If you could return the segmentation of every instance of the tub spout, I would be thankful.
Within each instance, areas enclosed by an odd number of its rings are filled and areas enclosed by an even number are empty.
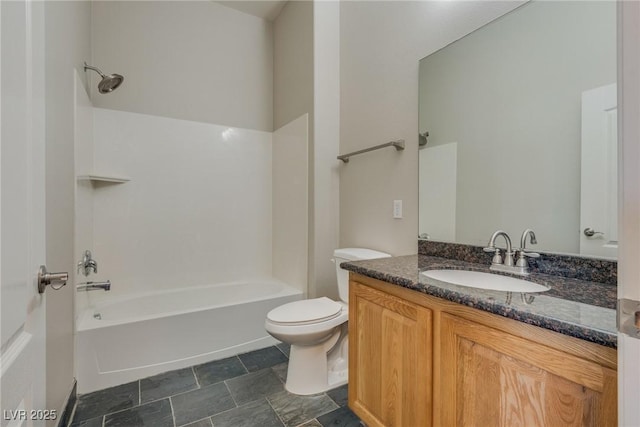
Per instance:
[[[77,284],[76,287],[77,291],[88,291],[99,290],[101,289],[105,291],[110,291],[111,284],[109,280],[102,282],[90,282],[92,281]]]

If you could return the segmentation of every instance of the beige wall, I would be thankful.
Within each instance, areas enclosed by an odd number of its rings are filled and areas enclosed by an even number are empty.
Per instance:
[[[273,52],[274,62],[273,87],[274,91],[273,104],[273,128],[277,129],[294,120],[305,113],[309,113],[309,130],[313,129],[313,65],[313,1],[290,1],[285,6],[273,24]]]
[[[339,145],[339,93],[340,89],[339,74],[339,2],[292,1],[287,3],[274,23],[274,126],[277,128],[304,113],[309,113],[309,185],[308,190],[309,204],[308,287],[310,297],[325,296],[338,298],[334,265],[331,261],[333,251],[338,245],[338,226],[339,222],[338,195],[339,190],[337,157]]]
[[[73,252],[74,213],[74,67],[83,77],[82,62],[91,58],[91,3],[87,1],[45,2],[46,65],[46,255],[48,268],[53,271],[75,271],[75,257]],[[73,311],[74,287],[69,285],[58,291],[47,293],[47,408],[61,410],[73,386],[74,335]],[[55,425],[55,421],[48,424]]]
[[[314,296],[327,296],[334,299],[339,299],[335,269],[335,265],[331,262],[334,250],[338,247],[339,237],[339,162],[336,158],[339,153],[340,121],[340,4],[336,1],[315,1],[314,6],[314,114],[315,118],[313,160],[314,169],[313,182],[314,213],[313,218],[313,239],[314,243],[312,255],[312,288]]]
[[[92,72],[92,99],[96,107],[113,109],[244,128],[268,131],[273,129],[272,107],[273,53],[272,23],[210,1],[95,1],[93,8],[93,64],[106,73],[119,73],[125,77],[123,86],[113,93],[102,95],[95,90],[98,75]]]
[[[340,116],[340,152],[345,153],[396,139],[406,139],[406,149],[401,153],[389,148],[355,157],[340,170],[340,246],[361,246],[385,251],[395,255],[416,253],[418,229],[418,137],[418,63],[420,59],[510,10],[518,6],[519,2],[411,2],[381,1],[377,2],[341,2],[340,19],[341,43],[340,47],[341,93]],[[404,219],[392,219],[392,204],[395,199],[404,200]]]

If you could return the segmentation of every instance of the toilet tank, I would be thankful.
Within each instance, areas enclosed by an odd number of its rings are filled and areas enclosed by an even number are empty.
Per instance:
[[[374,259],[390,257],[391,255],[386,253],[364,248],[343,248],[334,250],[334,259],[336,267],[337,281],[340,299],[345,302],[348,302],[349,286],[349,272],[341,268],[340,264],[344,262]]]

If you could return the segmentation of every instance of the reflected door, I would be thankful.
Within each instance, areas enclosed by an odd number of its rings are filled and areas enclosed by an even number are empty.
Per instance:
[[[581,145],[582,149],[581,172],[581,211],[580,230],[576,230],[580,235],[580,254],[601,257],[617,257],[618,241],[617,205],[618,201],[617,130],[617,106],[616,83],[582,92],[582,126]]]
[[[419,231],[420,237],[439,241],[455,242],[456,237],[457,169],[457,143],[453,142],[432,147],[425,147],[419,151],[419,210],[421,214],[419,220]]]

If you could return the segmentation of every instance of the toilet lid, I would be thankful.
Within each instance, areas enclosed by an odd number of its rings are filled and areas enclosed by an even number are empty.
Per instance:
[[[342,305],[326,297],[319,298],[297,301],[285,304],[270,311],[267,315],[268,320],[275,323],[286,324],[304,324],[315,323],[335,318],[342,312]]]

